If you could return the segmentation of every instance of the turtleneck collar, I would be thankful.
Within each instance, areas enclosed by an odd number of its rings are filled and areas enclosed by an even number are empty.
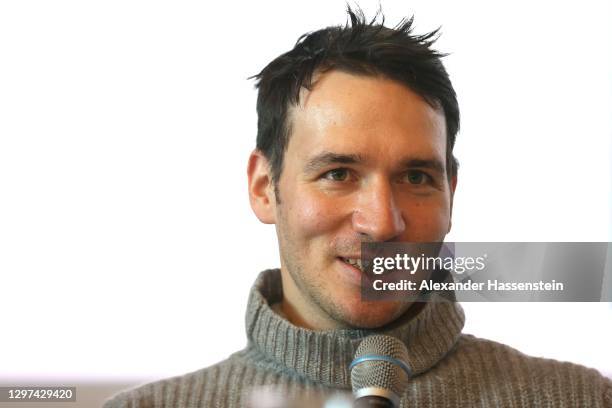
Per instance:
[[[459,338],[465,320],[463,311],[459,303],[446,301],[430,302],[415,316],[410,316],[410,310],[402,317],[388,326],[376,330],[360,329],[344,329],[324,331],[315,331],[295,326],[271,309],[271,305],[282,300],[282,290],[280,269],[273,269],[262,272],[258,277],[251,291],[247,307],[246,322],[247,335],[250,347],[254,347],[268,358],[280,364],[284,369],[317,383],[332,387],[350,388],[350,374],[348,367],[361,340],[365,337],[376,333],[393,336],[403,341],[408,348],[409,364],[415,376],[430,369],[447,354]]]

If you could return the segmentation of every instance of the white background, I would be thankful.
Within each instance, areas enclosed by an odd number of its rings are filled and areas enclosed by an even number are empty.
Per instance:
[[[293,44],[302,33],[345,21],[344,1],[261,2],[107,1],[5,1],[0,4],[0,304],[0,378],[78,378],[98,380],[158,378],[194,370],[216,362],[246,345],[243,324],[247,293],[258,271],[279,265],[274,227],[259,224],[247,203],[245,163],[256,137],[255,92],[248,78]],[[452,54],[444,59],[459,96],[463,123],[455,150],[461,164],[451,241],[611,241],[612,107],[612,11],[609,1],[552,2],[382,1],[389,25],[414,12],[418,34],[442,26],[438,49]],[[466,304],[467,332],[501,341],[530,354],[578,362],[612,375],[612,308],[607,304]],[[361,1],[368,15],[374,15],[378,2]]]

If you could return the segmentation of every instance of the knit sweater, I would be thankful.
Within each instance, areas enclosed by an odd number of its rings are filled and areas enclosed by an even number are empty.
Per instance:
[[[279,269],[261,272],[251,291],[246,314],[247,347],[215,365],[184,375],[151,383],[120,393],[105,403],[104,408],[211,407],[246,407],[254,392],[268,386],[295,400],[313,400],[335,390],[350,391],[351,385],[348,367],[361,340],[375,332],[393,336],[406,343],[413,375],[401,400],[401,407],[612,407],[612,381],[602,376],[595,370],[569,363],[527,356],[507,346],[461,333],[464,323],[464,312],[457,302],[430,302],[415,316],[406,315],[382,330],[348,329],[324,331],[314,331],[294,326],[270,307],[283,298]],[[313,407],[322,405],[308,404]]]

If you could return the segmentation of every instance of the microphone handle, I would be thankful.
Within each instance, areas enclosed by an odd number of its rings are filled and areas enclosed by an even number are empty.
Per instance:
[[[383,397],[377,396],[364,396],[355,400],[353,407],[356,408],[396,408],[392,402],[388,399]]]

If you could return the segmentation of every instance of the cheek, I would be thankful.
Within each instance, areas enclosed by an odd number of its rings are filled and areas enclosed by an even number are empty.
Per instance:
[[[450,206],[448,202],[444,200],[434,200],[430,201],[427,200],[411,203],[405,211],[405,218],[407,222],[407,232],[414,236],[411,238],[423,241],[436,241],[445,236],[447,232],[450,219]]]
[[[316,194],[296,194],[288,215],[293,225],[300,229],[300,235],[307,237],[313,237],[331,232],[338,226],[342,219],[341,208],[335,200],[327,199]]]

